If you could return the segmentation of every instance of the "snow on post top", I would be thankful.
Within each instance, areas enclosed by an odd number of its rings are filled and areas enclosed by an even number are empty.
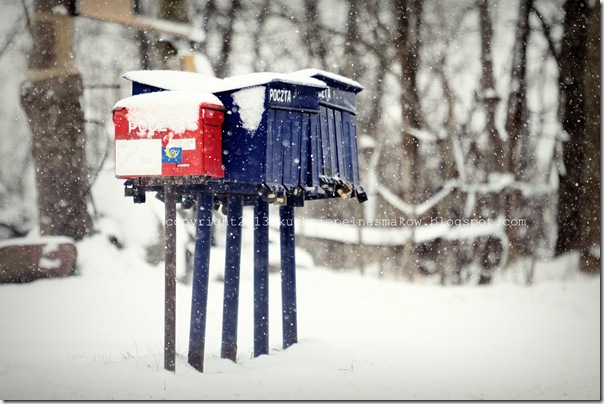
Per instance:
[[[222,102],[213,94],[197,91],[163,91],[136,95],[121,100],[116,103],[114,108],[126,108],[128,112],[128,118],[130,125],[145,129],[147,136],[151,136],[154,132],[168,127],[176,134],[180,134],[188,130],[197,130],[200,113],[200,108],[203,104],[223,107]]]
[[[304,76],[316,78],[320,79],[323,78],[333,81],[338,82],[342,84],[352,88],[354,92],[361,92],[364,88],[361,84],[356,81],[344,76],[322,70],[318,69],[311,68],[297,71],[290,74]]]
[[[166,90],[177,90],[198,91],[213,92],[213,88],[220,84],[222,80],[215,77],[192,72],[164,70],[140,70],[128,72],[122,75],[122,78],[132,81]]]

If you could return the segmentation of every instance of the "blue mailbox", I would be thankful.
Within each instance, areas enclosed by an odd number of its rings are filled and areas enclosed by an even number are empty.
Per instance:
[[[309,166],[312,158],[311,139],[316,138],[318,129],[319,93],[327,88],[325,84],[318,80],[295,75],[268,73],[253,73],[224,79],[223,88],[213,92],[224,104],[227,111],[223,128],[223,164],[225,168],[225,178],[218,181],[211,181],[206,185],[212,189],[213,184],[227,184],[230,190],[245,192],[249,190],[255,193],[260,191],[259,186],[264,187],[269,195],[275,194],[301,195],[305,192],[310,180]]]
[[[313,164],[311,168],[313,178],[318,176],[322,190],[328,192],[308,193],[308,199],[326,198],[346,195],[352,193],[356,195],[360,202],[364,202],[367,198],[360,184],[356,120],[356,94],[363,90],[362,86],[357,82],[346,77],[317,69],[307,69],[294,73],[301,75],[318,79],[329,87],[319,93],[320,112],[317,138],[313,140],[311,147],[313,156],[317,156],[317,164]]]

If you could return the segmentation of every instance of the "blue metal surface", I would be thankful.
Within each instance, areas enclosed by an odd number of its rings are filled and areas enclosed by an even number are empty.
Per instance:
[[[268,293],[269,283],[269,249],[268,202],[261,198],[257,198],[254,207],[254,316],[254,357],[264,354],[268,354],[269,344],[269,297]]]
[[[141,83],[134,81],[132,81],[132,95],[136,95],[155,92],[161,91],[165,91],[164,89],[157,87]]]
[[[227,228],[224,289],[223,312],[222,337],[221,358],[231,359],[236,362],[237,350],[237,327],[239,296],[241,245],[241,230],[242,220],[243,198],[237,195],[228,195]]]
[[[329,190],[333,184],[344,183],[352,189],[363,192],[360,183],[356,118],[356,94],[364,89],[345,78],[339,78],[326,72],[314,71],[309,75],[324,82],[329,87],[319,93],[319,103],[318,148],[319,175],[321,179],[322,187]],[[307,195],[307,199],[320,199],[324,197],[336,197],[336,193],[330,191],[323,195],[318,195],[312,192]],[[312,165],[311,171],[315,169]]]
[[[310,119],[303,119],[300,130],[299,149],[299,161],[294,160],[295,169],[298,176],[298,183],[305,188],[312,186],[310,182],[311,178],[310,173],[310,165],[312,161],[310,157],[310,146],[312,134],[310,130]],[[309,133],[309,137],[305,135]]]
[[[332,175],[331,164],[330,149],[327,126],[327,119],[328,117],[325,106],[321,106],[320,109],[318,131],[318,141],[320,157],[319,166],[319,174],[321,179],[325,180]]]
[[[342,114],[343,116],[343,121],[344,131],[348,136],[347,140],[349,147],[347,148],[346,163],[350,174],[347,177],[348,181],[358,187],[360,183],[357,135],[356,124],[356,120],[355,116],[345,110]]]
[[[330,170],[328,176],[332,179],[338,177],[339,173],[338,164],[338,151],[336,135],[335,124],[334,111],[329,108],[321,108],[321,112],[325,113],[327,118],[327,134],[319,134],[323,137],[327,139],[328,148],[328,152],[330,157],[328,169]],[[326,171],[327,174],[327,168]]]
[[[345,155],[346,151],[349,147],[347,140],[349,138],[347,134],[342,126],[342,112],[337,110],[333,110],[334,123],[335,141],[336,141],[337,157],[338,173],[339,179],[346,181],[346,179],[348,174],[346,164],[346,159]]]
[[[280,206],[280,232],[281,254],[281,276],[282,298],[283,349],[284,349],[297,342],[297,314],[296,299],[295,246],[294,206]]]
[[[318,94],[319,88],[274,80],[257,87],[264,89],[264,108],[259,125],[254,131],[245,128],[240,108],[235,101],[236,94],[240,91],[247,91],[249,88],[214,93],[225,106],[227,112],[223,126],[223,163],[225,170],[225,179],[208,182],[210,188],[219,183],[228,183],[231,191],[238,192],[237,185],[250,186],[248,185],[266,186],[270,189],[291,191],[297,188],[305,188],[307,184],[309,167],[302,165],[303,160],[308,165],[308,145],[303,144],[315,131],[318,114]]]
[[[198,204],[196,234],[193,270],[192,293],[191,314],[189,344],[188,363],[203,373],[204,354],[207,314],[207,309],[210,255],[213,195],[209,193],[200,193],[198,196]]]

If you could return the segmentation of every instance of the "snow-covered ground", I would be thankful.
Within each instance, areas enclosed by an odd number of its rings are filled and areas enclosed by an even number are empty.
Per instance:
[[[187,364],[191,286],[177,283],[177,360],[175,373],[163,370],[163,265],[153,266],[145,262],[144,247],[154,236],[161,204],[150,196],[146,205],[134,205],[131,199],[122,197],[122,182],[113,178],[112,169],[103,172],[93,189],[101,233],[78,243],[78,275],[66,278],[38,280],[31,283],[0,285],[0,399],[116,399],[120,400],[147,399],[391,399],[398,400],[431,399],[600,399],[600,278],[587,277],[575,271],[576,257],[570,256],[537,265],[536,284],[527,288],[512,276],[500,276],[495,284],[487,287],[467,286],[455,287],[387,280],[354,272],[339,272],[313,266],[301,254],[297,271],[299,343],[285,350],[281,350],[280,281],[278,272],[270,274],[270,354],[253,359],[253,314],[251,249],[246,241],[243,251],[237,364],[220,358],[220,346],[223,284],[218,279],[225,250],[219,246],[212,250],[212,275],[209,294],[205,371],[202,375]],[[105,237],[109,233],[119,234],[126,247],[120,251]]]

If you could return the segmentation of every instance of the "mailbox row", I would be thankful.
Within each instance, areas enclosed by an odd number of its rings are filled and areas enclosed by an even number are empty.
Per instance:
[[[304,200],[355,196],[362,202],[367,199],[360,183],[357,139],[355,95],[364,88],[353,80],[321,70],[310,69],[292,73],[254,73],[219,79],[194,73],[170,71],[137,71],[126,73],[123,77],[132,81],[132,96],[118,102],[114,108],[116,176],[129,180],[127,187],[137,202],[144,202],[144,191],[171,181],[178,184],[180,193],[205,191],[220,195],[234,194],[265,197],[274,202],[293,200],[294,204],[303,204]]]

